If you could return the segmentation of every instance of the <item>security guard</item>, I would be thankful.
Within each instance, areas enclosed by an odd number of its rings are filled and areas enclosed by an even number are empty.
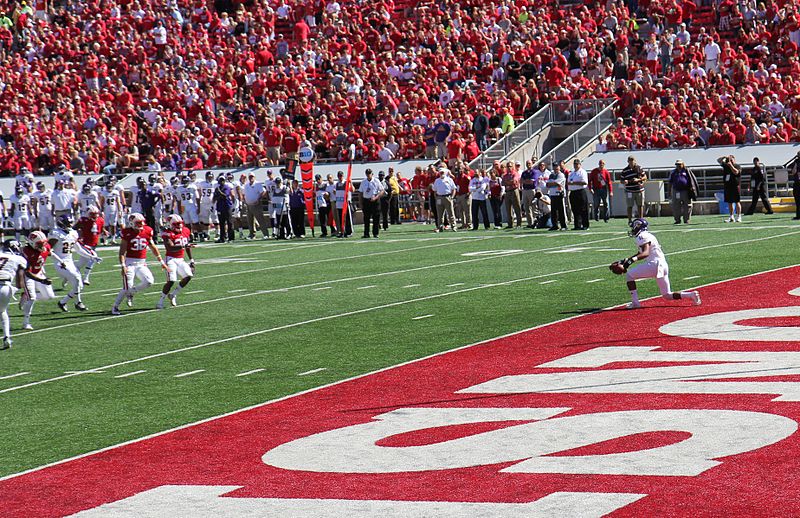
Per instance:
[[[366,169],[366,179],[362,181],[359,187],[359,191],[361,194],[362,206],[364,221],[364,233],[363,238],[370,238],[369,232],[370,222],[372,223],[372,237],[379,238],[380,222],[380,199],[385,195],[385,190],[381,181],[374,178],[372,169]]]

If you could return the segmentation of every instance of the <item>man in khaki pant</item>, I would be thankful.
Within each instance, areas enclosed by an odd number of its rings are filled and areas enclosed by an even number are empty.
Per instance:
[[[456,232],[456,222],[453,204],[453,196],[457,188],[453,180],[449,175],[449,171],[445,168],[439,168],[439,178],[436,179],[433,185],[436,197],[436,206],[439,217],[439,227],[434,231],[439,232],[444,230],[444,222],[446,217],[452,231]]]
[[[255,239],[255,223],[256,221],[264,239],[269,238],[269,226],[266,221],[264,216],[263,205],[264,200],[267,194],[267,190],[263,183],[255,181],[255,175],[250,173],[248,180],[243,187],[244,199],[247,209],[247,219],[249,231],[249,239]]]

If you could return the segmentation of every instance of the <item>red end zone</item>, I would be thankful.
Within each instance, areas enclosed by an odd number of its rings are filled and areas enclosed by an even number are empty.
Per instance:
[[[783,516],[800,514],[800,492],[795,481],[800,465],[797,423],[800,418],[800,328],[791,326],[800,314],[800,298],[788,293],[800,285],[800,268],[795,267],[703,288],[703,307],[650,301],[639,311],[614,310],[576,318],[402,366],[0,482],[3,516],[58,516],[88,510],[87,516],[202,516],[492,516],[569,515],[666,516]]]

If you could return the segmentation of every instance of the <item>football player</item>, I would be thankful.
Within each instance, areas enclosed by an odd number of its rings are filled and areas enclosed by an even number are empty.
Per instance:
[[[25,271],[24,292],[20,300],[20,306],[23,312],[23,330],[33,330],[30,319],[34,305],[37,300],[47,300],[54,299],[55,295],[52,288],[52,281],[48,279],[44,271],[44,267],[47,258],[51,252],[51,248],[46,236],[42,231],[34,231],[28,237],[28,242],[22,249],[22,253],[27,262],[27,267]]]
[[[96,251],[100,238],[104,231],[104,221],[97,206],[89,206],[87,217],[81,217],[76,224],[74,228],[78,231],[79,235],[77,243],[77,248],[81,257],[78,266],[78,271],[82,273],[82,277],[84,285],[89,285],[90,281],[89,277],[94,266],[102,261]]]
[[[143,213],[142,201],[147,188],[145,181],[142,177],[137,177],[135,185],[130,187],[127,192],[130,196],[130,202],[126,204],[130,207],[130,213]]]
[[[146,225],[144,216],[139,213],[131,213],[128,218],[128,227],[123,230],[119,251],[119,260],[122,270],[123,286],[116,298],[111,311],[111,315],[121,315],[119,306],[123,299],[127,297],[127,303],[130,308],[133,304],[133,296],[137,293],[146,289],[153,284],[154,278],[146,263],[148,247],[158,259],[163,269],[167,269],[159,250],[154,243],[152,229]],[[135,277],[140,280],[140,284],[134,286]]]
[[[169,185],[165,186],[163,193],[164,214],[167,216],[174,214],[178,214],[177,199],[177,193],[180,183],[178,175],[170,178]]]
[[[15,178],[15,187],[22,187],[24,192],[28,194],[32,193],[35,181],[34,176],[28,168],[23,166],[20,170],[19,174]]]
[[[194,272],[195,264],[192,254],[192,246],[189,242],[191,234],[190,230],[184,226],[182,218],[177,215],[171,215],[168,219],[168,227],[161,233],[166,251],[167,281],[163,287],[161,297],[156,306],[157,309],[163,309],[165,301],[168,297],[172,306],[177,306],[177,295],[192,279]],[[188,256],[189,262],[185,262],[184,255]],[[181,282],[174,286],[179,276]]]
[[[216,188],[216,183],[214,180],[214,174],[209,170],[205,175],[205,180],[197,183],[200,198],[199,205],[199,216],[201,232],[201,240],[206,240],[210,239],[209,231],[212,225],[218,223],[217,214],[213,202],[213,195]]]
[[[33,210],[34,220],[32,221],[39,230],[47,233],[53,228],[54,224],[53,208],[52,203],[52,190],[48,189],[43,182],[38,182],[36,185],[37,190],[30,196],[33,202]]]
[[[158,175],[151,173],[148,177],[148,184],[145,193],[145,199],[146,201],[144,205],[146,221],[148,225],[155,231],[154,240],[159,235],[162,223],[164,202],[164,186],[159,181]]]
[[[698,291],[670,292],[669,268],[666,259],[658,241],[654,235],[648,231],[648,222],[642,218],[636,218],[631,221],[629,235],[633,237],[638,247],[638,253],[619,262],[624,269],[628,288],[630,292],[632,301],[627,305],[628,309],[641,308],[636,284],[636,280],[649,279],[656,279],[662,298],[666,300],[674,300],[689,299],[696,305],[701,305],[701,299]],[[638,261],[642,261],[637,266],[629,270],[629,266]]]
[[[118,232],[118,227],[121,226],[121,221],[125,206],[124,190],[117,183],[116,177],[112,175],[108,175],[104,188],[100,192],[101,203],[103,208],[104,221],[106,226],[106,232],[110,238],[110,244],[116,244],[116,239]]]
[[[27,266],[27,262],[20,254],[20,243],[14,240],[8,240],[3,245],[2,251],[0,251],[0,320],[2,320],[3,338],[2,344],[0,350],[4,350],[10,348],[12,344],[10,326],[10,322],[8,314],[8,307],[16,291],[24,286],[24,272]]]
[[[72,172],[63,164],[58,166],[54,175],[54,181],[62,183],[65,189],[76,190],[77,186],[74,180],[74,176]]]
[[[100,202],[98,193],[94,188],[94,181],[89,177],[81,188],[81,192],[77,195],[80,218],[88,217],[89,208],[93,206],[97,207],[100,206]]]
[[[15,188],[15,193],[10,198],[10,207],[9,214],[18,241],[22,235],[27,235],[31,228],[30,213],[31,215],[31,203],[29,194],[25,190],[23,186],[18,184]]]
[[[70,291],[58,303],[58,307],[64,312],[68,312],[67,304],[71,299],[76,299],[75,308],[80,311],[86,311],[86,307],[82,301],[83,282],[80,274],[73,261],[72,253],[75,251],[79,235],[72,227],[73,219],[68,215],[61,215],[56,218],[56,227],[49,233],[48,238],[49,243],[52,248],[52,256],[56,272],[70,287]]]
[[[199,222],[198,202],[199,200],[198,188],[193,179],[195,174],[192,172],[188,177],[184,177],[181,185],[177,191],[177,196],[182,218],[185,224],[190,226],[193,233],[194,242],[198,240],[200,231]]]

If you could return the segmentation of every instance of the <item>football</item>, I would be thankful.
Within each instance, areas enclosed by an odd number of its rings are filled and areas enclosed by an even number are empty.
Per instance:
[[[626,268],[618,261],[615,261],[609,265],[609,269],[615,274],[620,275],[626,272]]]

